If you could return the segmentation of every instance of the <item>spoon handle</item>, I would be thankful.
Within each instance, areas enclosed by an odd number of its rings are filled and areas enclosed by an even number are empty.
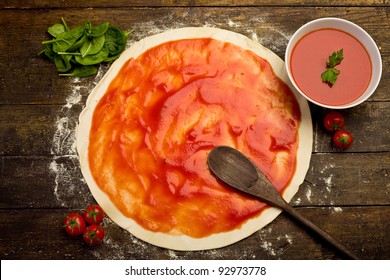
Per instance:
[[[359,259],[352,251],[342,244],[332,236],[326,232],[306,218],[300,214],[291,206],[286,202],[286,204],[282,207],[288,214],[319,235],[329,243],[341,252],[352,259],[356,260]]]

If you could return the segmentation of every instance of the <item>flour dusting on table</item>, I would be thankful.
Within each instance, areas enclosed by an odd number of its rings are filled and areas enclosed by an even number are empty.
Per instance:
[[[288,247],[289,245],[293,244],[293,238],[291,235],[287,234],[282,234],[276,235],[276,240],[275,237],[275,232],[273,232],[273,230],[272,225],[270,225],[265,228],[259,231],[257,234],[260,238],[261,239],[260,243],[260,247],[272,258],[278,259],[282,257],[285,251]]]
[[[91,85],[86,85],[81,78],[68,78],[70,84],[69,93],[66,99],[66,104],[61,107],[55,122],[55,131],[53,137],[51,151],[53,158],[49,166],[49,170],[55,175],[54,184],[54,193],[57,200],[63,207],[75,206],[69,203],[77,199],[80,205],[85,204],[91,200],[91,195],[87,187],[79,188],[86,184],[80,172],[80,167],[76,150],[76,141],[75,134],[78,121],[78,116],[82,108],[89,93],[102,77],[106,69],[102,66]]]
[[[335,213],[339,213],[343,211],[341,207],[331,207],[331,208]]]

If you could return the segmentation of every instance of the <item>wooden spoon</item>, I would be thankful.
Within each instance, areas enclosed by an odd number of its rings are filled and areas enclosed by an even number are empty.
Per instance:
[[[271,205],[279,208],[287,212],[292,217],[316,233],[344,254],[352,259],[358,259],[358,257],[350,250],[326,232],[300,214],[286,202],[272,184],[268,180],[265,176],[247,157],[237,150],[233,148],[225,146],[218,146],[211,151],[208,156],[208,164],[212,172],[221,180],[230,186],[243,192],[254,196]]]

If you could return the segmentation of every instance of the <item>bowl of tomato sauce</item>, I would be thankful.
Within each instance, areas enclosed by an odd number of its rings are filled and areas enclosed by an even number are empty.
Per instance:
[[[285,56],[285,62],[287,73],[295,89],[309,101],[323,107],[335,109],[343,109],[353,107],[367,100],[375,91],[380,81],[382,73],[382,62],[380,53],[376,44],[369,34],[359,26],[349,21],[338,18],[321,18],[306,23],[295,32],[288,43]]]

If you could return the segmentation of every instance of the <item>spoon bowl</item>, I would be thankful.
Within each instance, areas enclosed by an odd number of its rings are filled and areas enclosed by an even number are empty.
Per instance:
[[[238,151],[234,149],[224,146],[220,146],[215,148],[209,153],[208,158],[208,164],[212,172],[220,179],[225,182],[229,182],[237,188],[244,191],[253,186],[258,180],[257,169],[250,160]],[[219,160],[222,156],[224,160]],[[230,170],[232,172],[226,172],[226,170]]]
[[[285,211],[292,217],[323,238],[346,256],[352,259],[358,259],[358,257],[350,250],[329,234],[303,216],[287,203],[280,194],[261,171],[256,166],[250,159],[236,149],[226,146],[218,146],[209,153],[207,161],[210,169],[215,176],[228,185],[245,193],[254,196],[271,205],[279,208]]]

